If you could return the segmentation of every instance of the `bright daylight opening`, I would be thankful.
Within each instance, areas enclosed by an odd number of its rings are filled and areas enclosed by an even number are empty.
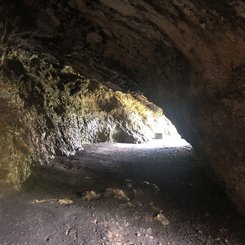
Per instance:
[[[192,149],[192,146],[184,139],[181,136],[178,132],[176,128],[168,118],[162,113],[161,116],[157,115],[158,116],[148,116],[148,125],[150,125],[150,127],[146,127],[144,133],[143,131],[144,135],[148,140],[148,141],[144,143],[137,144],[131,145],[133,144],[126,144],[124,143],[120,144],[116,144],[116,147],[123,148],[128,147],[139,148],[165,148],[163,147],[170,148],[181,148]]]
[[[103,110],[107,109],[118,121],[119,118],[119,123],[116,127],[110,126],[110,128],[114,128],[117,130],[110,130],[110,135],[112,135],[110,142],[131,143],[137,143],[136,148],[147,147],[191,147],[189,143],[181,137],[177,130],[170,120],[166,117],[162,108],[150,101],[143,94],[128,94],[116,91],[112,96],[110,91],[109,97],[112,99],[107,100],[107,104],[103,108]],[[112,120],[107,120],[109,124]],[[98,101],[99,105],[102,102]],[[107,96],[104,94],[103,98]]]
[[[191,147],[191,145],[185,140],[184,140],[178,132],[176,128],[171,122],[171,121],[164,116],[161,117],[155,121],[155,126],[153,129],[153,135],[152,140],[148,143],[153,146],[157,146],[162,145],[168,147]]]

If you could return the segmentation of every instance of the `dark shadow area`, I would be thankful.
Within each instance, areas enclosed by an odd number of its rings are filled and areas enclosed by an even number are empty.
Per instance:
[[[245,239],[244,230],[244,220],[236,211],[234,207],[220,188],[208,180],[199,166],[190,147],[177,148],[151,147],[144,145],[106,144],[84,145],[84,150],[74,156],[68,157],[58,157],[50,162],[50,166],[42,167],[34,167],[32,175],[26,184],[22,193],[3,198],[0,203],[0,219],[5,225],[0,228],[0,244],[11,244],[11,242],[33,244],[166,244],[244,244]]]

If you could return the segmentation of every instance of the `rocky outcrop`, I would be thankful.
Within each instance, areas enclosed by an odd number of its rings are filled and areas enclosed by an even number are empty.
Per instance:
[[[19,49],[15,49],[8,52],[4,57],[0,69],[1,80],[0,84],[1,114],[0,146],[1,152],[0,167],[1,173],[0,183],[11,185],[18,189],[24,180],[29,176],[31,163],[47,164],[49,159],[56,155],[70,155],[81,149],[83,143],[104,142],[142,143],[151,140],[154,136],[155,127],[160,124],[165,125],[165,136],[171,135],[173,129],[169,120],[165,118],[161,109],[148,101],[143,95],[135,95],[111,89],[95,80],[90,80],[79,74],[69,66],[53,67],[49,57],[38,56]]]
[[[51,60],[55,70],[61,65],[70,67],[87,78],[99,81],[111,81],[106,85],[119,87],[123,90],[141,91],[153,101],[162,107],[181,133],[195,148],[205,168],[210,170],[214,173],[214,177],[224,188],[231,199],[236,203],[240,210],[244,211],[245,204],[244,127],[244,109],[245,105],[244,94],[245,34],[244,19],[245,6],[243,1],[237,0],[204,1],[200,0],[171,0],[166,1],[152,0],[123,1],[107,0],[89,1],[81,0],[59,1],[14,0],[1,4],[1,23],[2,41],[7,48],[1,51],[3,58],[8,52],[9,47],[15,47],[34,54],[47,54]]]

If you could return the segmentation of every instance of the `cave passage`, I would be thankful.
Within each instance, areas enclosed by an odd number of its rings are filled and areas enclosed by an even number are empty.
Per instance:
[[[215,1],[193,0],[119,0],[98,0],[94,1],[80,0],[0,0],[0,245],[21,244],[147,245],[191,244],[202,245],[245,245],[244,221],[245,207],[245,156],[244,151],[245,133],[245,27],[245,0],[223,0]],[[191,145],[180,137],[185,138]]]
[[[0,244],[84,244],[88,245],[101,244],[199,244],[243,244],[244,238],[244,220],[236,213],[235,209],[221,189],[207,179],[202,170],[196,162],[195,154],[190,146],[180,147],[169,147],[158,144],[153,147],[148,144],[99,143],[97,144],[85,144],[82,151],[73,156],[67,157],[57,157],[49,162],[49,166],[39,166],[33,167],[31,176],[25,184],[21,193],[12,195],[0,199],[0,218],[1,222],[0,231]]]

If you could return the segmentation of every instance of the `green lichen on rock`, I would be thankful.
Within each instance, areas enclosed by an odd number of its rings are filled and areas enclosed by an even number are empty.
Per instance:
[[[32,153],[30,148],[19,134],[18,129],[5,128],[0,130],[0,157],[1,155],[0,164],[0,187],[4,185],[10,186],[16,189],[20,189],[21,185],[26,179],[30,174],[30,169],[32,157]]]

